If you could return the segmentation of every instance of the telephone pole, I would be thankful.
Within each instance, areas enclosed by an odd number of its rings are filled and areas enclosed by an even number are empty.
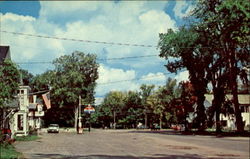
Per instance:
[[[78,128],[78,133],[83,133],[82,127],[81,116],[81,96],[79,96],[79,113],[78,118],[79,122],[77,123],[79,123]]]

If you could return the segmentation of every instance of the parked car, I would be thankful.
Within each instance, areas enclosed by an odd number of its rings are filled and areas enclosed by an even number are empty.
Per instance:
[[[138,124],[137,129],[145,129],[148,128],[144,125],[139,125]]]
[[[50,133],[59,133],[59,125],[57,124],[50,124],[48,127],[47,132]]]
[[[151,128],[151,130],[160,130],[160,126],[157,124],[153,124]]]

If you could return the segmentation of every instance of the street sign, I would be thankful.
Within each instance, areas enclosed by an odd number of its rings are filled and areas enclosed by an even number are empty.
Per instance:
[[[84,107],[84,112],[90,114],[90,113],[94,113],[95,111],[94,107],[93,107],[90,105],[88,105],[85,109]]]

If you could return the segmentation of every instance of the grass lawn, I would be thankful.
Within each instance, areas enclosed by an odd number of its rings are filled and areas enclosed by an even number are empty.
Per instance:
[[[11,144],[0,144],[0,159],[15,159],[19,157],[19,158],[23,156],[22,155],[21,153],[16,151],[14,146]],[[19,137],[15,137],[15,141],[31,141],[39,139],[39,138],[41,138],[36,135],[28,135],[30,136]]]
[[[39,138],[41,138],[36,135],[27,135],[29,136],[19,137],[15,137],[15,140],[18,141],[31,141],[39,139]]]
[[[0,147],[0,158],[3,159],[12,159],[17,158],[22,156],[22,154],[16,151],[13,145],[9,144],[7,145],[1,144]]]

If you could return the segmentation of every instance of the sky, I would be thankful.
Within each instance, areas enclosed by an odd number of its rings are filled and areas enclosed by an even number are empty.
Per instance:
[[[75,51],[80,51],[86,53],[96,54],[100,65],[98,69],[99,75],[99,79],[97,80],[96,97],[102,97],[110,91],[116,90],[121,91],[138,90],[141,84],[148,84],[163,85],[168,77],[174,78],[180,81],[188,79],[188,72],[184,71],[174,74],[169,73],[164,66],[167,61],[159,57],[159,49],[156,48],[159,38],[159,33],[166,33],[168,29],[172,29],[177,30],[181,25],[185,24],[185,17],[189,14],[193,7],[192,1],[104,1],[100,2],[94,1],[15,1],[0,1],[0,25],[1,29],[0,36],[0,44],[10,46],[11,57],[14,62],[19,63],[20,67],[27,70],[35,75],[40,74],[48,70],[53,69],[53,65],[47,63],[63,55],[68,55]],[[77,39],[76,41],[37,37],[38,36],[28,36],[13,34],[13,32],[43,36],[56,37],[70,39]],[[32,64],[28,62],[46,62]],[[107,43],[96,43],[95,41]]]

